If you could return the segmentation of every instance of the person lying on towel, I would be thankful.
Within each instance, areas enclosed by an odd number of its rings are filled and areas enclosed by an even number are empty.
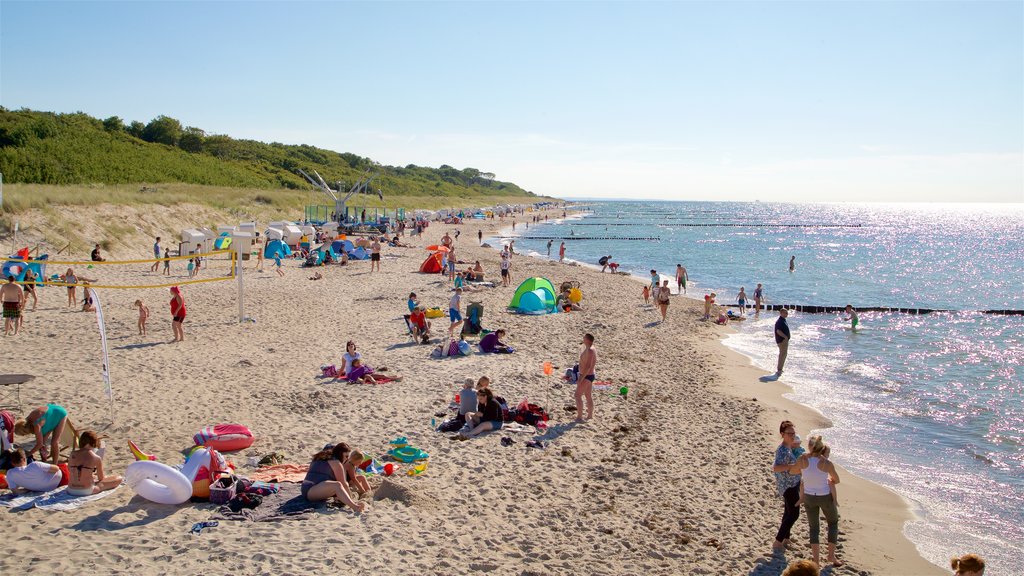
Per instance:
[[[483,352],[488,353],[511,353],[515,351],[513,348],[500,341],[506,334],[505,329],[499,329],[494,332],[489,333],[482,338],[480,342],[480,346]]]

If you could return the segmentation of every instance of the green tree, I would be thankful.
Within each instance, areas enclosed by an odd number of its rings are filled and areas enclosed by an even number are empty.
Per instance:
[[[142,139],[151,142],[175,146],[179,141],[183,132],[181,123],[178,120],[162,115],[154,119],[146,125],[142,133]]]
[[[195,153],[202,153],[205,136],[205,132],[199,128],[191,127],[187,127],[182,134],[178,143],[179,148],[188,152]]]
[[[126,132],[130,135],[141,139],[143,136],[143,132],[145,129],[145,125],[139,121],[134,121],[126,128]]]
[[[119,132],[124,131],[125,127],[123,122],[121,118],[117,116],[112,116],[102,121],[104,129],[108,132],[115,133]]]

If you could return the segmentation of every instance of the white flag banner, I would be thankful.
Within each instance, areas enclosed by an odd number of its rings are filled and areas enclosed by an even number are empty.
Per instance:
[[[105,385],[105,392],[110,403],[111,423],[113,423],[114,416],[112,387],[111,386],[109,371],[109,363],[107,341],[105,330],[105,325],[101,302],[95,289],[89,288],[88,291],[91,296],[96,312],[97,322],[101,338],[102,356],[102,374]]]

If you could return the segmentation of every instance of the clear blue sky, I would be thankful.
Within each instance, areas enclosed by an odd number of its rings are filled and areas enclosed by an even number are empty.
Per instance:
[[[308,144],[367,156],[385,164],[475,167],[544,195],[739,200],[1024,201],[1024,2],[430,2],[4,2],[0,3],[0,104],[10,109],[27,108],[144,121],[165,114],[210,132],[258,140]]]

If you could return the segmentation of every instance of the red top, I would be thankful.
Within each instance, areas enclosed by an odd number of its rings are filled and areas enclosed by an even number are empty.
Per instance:
[[[184,299],[180,297],[180,305],[179,302],[179,297],[174,297],[170,302],[170,306],[172,317],[180,317],[184,318],[186,315],[186,309]]]

